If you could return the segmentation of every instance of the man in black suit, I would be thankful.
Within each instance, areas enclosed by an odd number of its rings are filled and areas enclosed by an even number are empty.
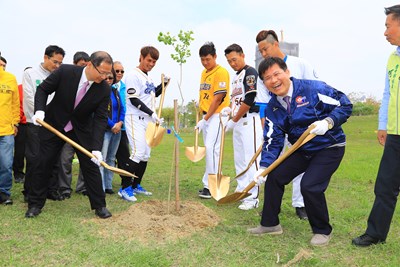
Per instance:
[[[93,153],[97,158],[89,158],[81,152],[76,150],[82,172],[84,177],[91,208],[95,210],[95,214],[101,218],[111,217],[111,213],[107,210],[99,167],[102,160],[101,151],[105,131],[107,123],[107,107],[109,100],[111,87],[104,80],[107,74],[112,73],[113,61],[109,54],[100,50],[92,54],[86,68],[73,65],[62,65],[38,86],[35,96],[35,113],[31,120],[38,125],[37,118],[45,121],[74,141]],[[40,128],[40,152],[39,167],[34,174],[32,191],[29,195],[28,209],[24,217],[30,218],[38,216],[45,203],[49,179],[51,175],[52,167],[59,158],[59,154],[65,142],[54,134],[44,128]],[[47,96],[55,92],[53,100],[46,106]]]

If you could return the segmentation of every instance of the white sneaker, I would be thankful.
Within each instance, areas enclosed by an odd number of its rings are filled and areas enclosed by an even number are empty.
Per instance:
[[[118,195],[123,199],[130,202],[134,202],[137,201],[137,198],[136,198],[132,188],[130,185],[129,187],[128,187],[124,189],[120,188],[119,192],[118,190]]]
[[[244,210],[250,210],[256,208],[258,208],[259,204],[259,200],[257,199],[258,200],[244,201],[243,201],[241,205],[238,206],[239,209]]]
[[[139,184],[138,183],[137,188],[133,189],[133,193],[136,194],[141,194],[147,196],[152,196],[152,192],[150,192],[145,189]]]

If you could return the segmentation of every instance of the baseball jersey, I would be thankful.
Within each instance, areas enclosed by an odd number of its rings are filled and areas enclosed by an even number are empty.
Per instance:
[[[238,71],[233,79],[232,84],[231,104],[232,112],[232,116],[235,116],[239,109],[247,94],[257,94],[257,79],[258,75],[256,70],[252,67],[247,65],[240,71]],[[257,112],[254,102],[250,108],[249,112]]]
[[[151,78],[145,73],[138,68],[135,68],[135,70],[128,74],[125,79],[126,95],[126,115],[130,114],[135,115],[147,116],[149,115],[139,109],[133,105],[129,99],[134,98],[139,98],[147,107],[153,111],[155,111],[155,93],[156,87],[153,82]]]
[[[200,90],[199,107],[202,112],[207,112],[213,100],[215,95],[220,94],[229,94],[229,74],[227,70],[221,66],[217,65],[212,71],[208,72],[204,69],[201,76],[200,86]],[[217,109],[216,114],[220,112],[222,108],[229,106],[229,98],[224,97],[221,103]]]

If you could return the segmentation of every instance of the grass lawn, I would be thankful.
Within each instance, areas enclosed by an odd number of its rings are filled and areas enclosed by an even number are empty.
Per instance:
[[[256,210],[242,211],[237,208],[238,204],[222,206],[217,206],[215,200],[200,200],[197,196],[197,191],[202,187],[201,180],[204,169],[204,160],[196,163],[191,162],[184,156],[185,146],[192,146],[194,139],[192,133],[182,133],[182,137],[185,141],[180,147],[180,193],[181,201],[199,201],[217,213],[221,221],[215,228],[208,228],[187,237],[165,243],[155,241],[145,245],[129,235],[132,229],[126,228],[122,238],[105,238],[100,232],[105,230],[102,224],[93,222],[94,212],[90,211],[88,198],[74,193],[71,199],[60,202],[48,201],[42,213],[36,219],[25,219],[24,214],[27,208],[23,200],[21,184],[14,184],[12,191],[14,206],[0,206],[0,266],[203,266],[281,266],[285,264],[295,266],[400,266],[400,231],[399,212],[395,213],[386,244],[364,248],[358,248],[351,245],[351,239],[365,231],[366,221],[374,199],[373,188],[382,150],[376,139],[377,118],[374,116],[352,117],[344,126],[347,137],[347,144],[345,156],[340,167],[333,177],[326,193],[331,221],[334,229],[332,241],[327,247],[317,248],[310,246],[311,230],[307,221],[301,221],[297,218],[291,205],[291,186],[287,187],[282,206],[280,218],[284,233],[279,236],[254,237],[247,234],[245,229],[259,225],[261,207]],[[171,176],[174,139],[172,135],[166,135],[160,145],[153,149],[151,158],[142,184],[155,194],[150,199],[166,200],[168,196],[169,181]],[[232,134],[227,134],[226,137],[223,166],[224,174],[234,178]],[[107,205],[114,215],[125,212],[133,204],[123,201],[116,195],[107,195]],[[114,176],[114,190],[119,189],[120,177]],[[74,164],[74,183],[77,176],[77,166]],[[146,201],[147,197],[139,197],[139,202]]]

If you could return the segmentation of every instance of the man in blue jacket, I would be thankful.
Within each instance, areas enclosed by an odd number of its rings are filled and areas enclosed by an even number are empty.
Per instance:
[[[325,193],[331,177],[338,167],[344,155],[346,138],[341,126],[352,113],[352,105],[346,95],[323,82],[310,80],[302,80],[291,78],[285,62],[281,58],[271,57],[262,61],[259,67],[259,75],[268,89],[273,94],[265,112],[264,141],[260,164],[261,168],[254,176],[254,180],[259,184],[265,181],[264,204],[260,226],[247,230],[252,234],[256,235],[269,234],[283,234],[279,219],[280,209],[285,186],[298,175],[305,172],[300,186],[313,235],[310,245],[323,246],[328,244],[331,237],[332,227],[329,222],[329,216],[324,191]],[[286,133],[291,144],[295,143],[301,135],[311,124],[316,127],[310,132],[317,136],[301,147],[283,162],[266,177],[260,176],[263,171],[277,159],[283,148]]]

